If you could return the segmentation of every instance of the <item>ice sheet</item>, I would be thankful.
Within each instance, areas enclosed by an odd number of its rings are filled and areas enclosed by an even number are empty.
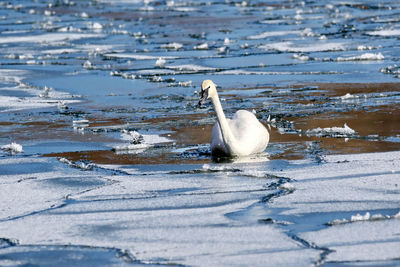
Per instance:
[[[398,183],[400,175],[400,152],[385,153],[329,156],[325,157],[327,163],[309,167],[300,162],[290,170],[282,170],[279,174],[297,179],[291,183],[294,188],[293,193],[277,198],[273,202],[268,204],[269,207],[277,210],[280,219],[293,220],[304,226],[293,230],[303,232],[298,235],[303,239],[332,251],[327,255],[326,262],[360,262],[392,260],[397,259],[400,246],[399,231],[400,221],[398,217],[400,209],[398,205],[400,198]],[[342,223],[331,224],[335,220]]]
[[[99,247],[115,247],[128,249],[137,260],[150,263],[180,264],[200,266],[207,265],[241,265],[246,264],[257,265],[274,264],[294,265],[299,261],[310,264],[319,252],[301,246],[295,242],[280,229],[273,226],[257,223],[257,218],[251,219],[252,223],[235,218],[234,214],[255,205],[268,190],[265,186],[277,180],[272,178],[252,177],[248,172],[244,178],[228,168],[222,171],[205,172],[201,175],[193,175],[190,170],[171,173],[166,170],[159,174],[143,175],[137,172],[133,175],[116,175],[103,177],[104,172],[82,171],[76,170],[74,175],[66,168],[46,159],[31,160],[15,159],[1,162],[6,168],[8,164],[41,164],[47,167],[37,166],[39,173],[35,174],[36,178],[18,182],[22,168],[15,169],[10,175],[1,177],[10,182],[2,186],[16,198],[2,195],[4,205],[3,209],[19,206],[19,210],[8,211],[0,224],[0,232],[19,241],[21,245],[32,244],[41,245],[60,244],[81,245]],[[26,188],[20,192],[24,197],[14,193],[22,188]],[[108,166],[110,171],[116,166]]]
[[[260,49],[267,50],[274,50],[284,52],[310,52],[333,51],[338,51],[345,50],[345,43],[343,42],[332,42],[320,41],[313,44],[312,46],[308,45],[300,45],[295,43],[291,41],[286,41],[284,42],[270,43],[259,46]]]
[[[46,34],[35,35],[27,36],[15,36],[17,37],[11,36],[5,36],[1,38],[0,39],[0,44],[21,43],[56,43],[64,41],[72,41],[87,38],[101,38],[105,36],[102,34],[92,34],[86,33],[88,34],[80,33],[48,33]]]

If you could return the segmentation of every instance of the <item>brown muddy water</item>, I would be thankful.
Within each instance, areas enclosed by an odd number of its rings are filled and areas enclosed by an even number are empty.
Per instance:
[[[308,110],[295,113],[285,114],[284,107],[280,107],[279,114],[272,113],[272,118],[276,122],[267,121],[264,113],[261,119],[270,132],[271,138],[266,151],[269,159],[301,159],[317,155],[364,153],[392,151],[400,149],[399,135],[400,117],[400,111],[398,103],[368,107],[363,107],[362,102],[379,101],[389,92],[400,94],[400,83],[368,84],[336,84],[293,85],[284,95],[276,97],[280,99],[278,104],[286,103],[291,111],[293,105],[300,105]],[[72,161],[83,160],[101,164],[169,164],[206,163],[211,161],[210,154],[206,147],[209,143],[213,126],[214,112],[210,108],[207,112],[200,114],[195,113],[169,117],[161,117],[138,121],[124,121],[124,123],[136,125],[150,125],[168,133],[162,135],[170,140],[151,148],[146,153],[116,153],[112,150],[81,151],[45,154],[44,156],[57,157],[64,157]],[[355,133],[337,136],[335,132],[313,134],[307,131],[313,129],[339,127],[343,128],[346,123]],[[83,135],[76,133],[65,137],[78,141],[82,141],[84,137],[91,141],[108,141],[97,134],[93,133]],[[110,127],[121,124],[122,120],[102,121],[97,121],[91,118],[88,129],[92,127]],[[44,123],[36,123],[34,129],[41,133],[41,137],[47,137],[46,131],[52,132],[57,126]],[[317,91],[302,95],[290,93],[306,87],[310,87]],[[328,112],[321,112],[318,108],[328,104],[333,105]],[[273,93],[280,88],[267,88],[271,91],[263,93],[263,97]],[[240,101],[240,97],[230,93],[226,100],[233,99]],[[173,151],[177,148],[188,148],[180,154]],[[256,88],[245,88],[244,91],[252,90]],[[260,111],[263,107],[253,107]],[[251,97],[257,100],[257,95]],[[344,109],[339,107],[345,105]]]

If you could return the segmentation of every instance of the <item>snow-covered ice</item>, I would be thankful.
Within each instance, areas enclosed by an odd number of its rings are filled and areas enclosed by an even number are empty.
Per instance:
[[[323,136],[342,137],[346,137],[355,134],[356,132],[355,130],[351,128],[345,123],[343,127],[331,127],[321,128],[319,127],[315,129],[305,131],[307,135]]]
[[[271,161],[267,163],[244,163],[185,167],[172,166],[157,173],[130,169],[123,166],[103,165],[84,172],[77,168],[71,169],[68,161],[43,158],[17,158],[0,160],[2,192],[8,193],[1,195],[1,212],[0,231],[3,237],[18,240],[19,244],[54,245],[62,244],[120,248],[128,251],[139,261],[151,263],[179,264],[200,266],[209,265],[308,265],[318,262],[376,261],[396,259],[400,242],[396,237],[399,227],[399,197],[397,184],[400,171],[400,152],[395,152],[369,154],[326,156],[326,163],[316,164],[306,161]],[[350,219],[344,224],[328,224],[346,217]],[[108,175],[109,171],[121,171],[120,175]],[[372,253],[365,248],[378,249],[380,253]],[[378,216],[386,218],[377,221]]]
[[[23,149],[21,145],[14,142],[13,142],[10,144],[4,145],[0,147],[3,150],[7,152],[10,152],[12,154],[19,153],[23,153]]]

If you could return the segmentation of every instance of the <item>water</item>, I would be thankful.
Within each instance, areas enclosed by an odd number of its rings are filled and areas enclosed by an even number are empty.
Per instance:
[[[1,224],[19,221],[25,230],[32,221],[41,223],[53,209],[62,212],[77,206],[82,213],[102,213],[90,222],[83,217],[65,225],[65,229],[55,229],[44,239],[9,230],[0,232],[4,240],[18,239],[22,246],[10,241],[6,247],[16,249],[9,258],[12,263],[21,260],[20,251],[42,250],[39,257],[31,257],[33,265],[40,258],[49,258],[47,250],[63,251],[57,245],[74,244],[69,250],[81,250],[82,258],[101,254],[112,264],[126,263],[199,265],[205,258],[215,264],[236,262],[228,250],[240,252],[244,264],[262,264],[256,253],[269,255],[272,264],[289,263],[298,259],[305,264],[357,262],[395,264],[398,254],[367,258],[363,253],[354,259],[334,252],[330,244],[313,246],[320,229],[339,229],[324,225],[330,221],[369,211],[391,216],[399,212],[395,205],[384,203],[376,205],[362,196],[363,190],[373,194],[372,188],[355,190],[355,198],[365,206],[339,209],[327,214],[308,212],[309,226],[295,216],[283,216],[284,211],[272,206],[273,199],[279,199],[285,209],[290,209],[290,198],[307,203],[311,208],[318,204],[304,200],[298,190],[282,190],[281,184],[301,180],[301,171],[327,164],[337,155],[350,162],[343,171],[352,173],[353,154],[389,152],[384,158],[395,163],[400,145],[400,79],[400,3],[393,1],[341,2],[243,1],[14,1],[0,2],[0,146],[15,143],[22,145],[23,153],[0,150],[2,190],[27,194],[26,203],[33,199],[38,186],[44,186],[34,204],[21,209],[18,198],[1,197],[4,204]],[[211,106],[198,108],[200,84],[205,79],[212,79],[217,85],[226,115],[231,117],[237,109],[253,110],[270,131],[271,140],[264,154],[221,166],[212,161],[208,144],[215,119]],[[128,221],[135,221],[140,210],[151,213],[151,197],[166,199],[167,203],[159,202],[158,218],[165,209],[169,227],[192,230],[209,228],[222,238],[222,260],[213,251],[213,237],[196,230],[191,240],[171,238],[166,229],[153,225],[145,230],[154,235],[139,238],[140,227],[133,230]],[[181,225],[168,220],[168,216],[179,220],[181,216],[167,210],[181,211],[188,216],[189,207],[204,217],[206,207],[211,209],[216,222],[204,221],[201,226],[189,221]],[[111,216],[106,221],[105,240],[94,240],[100,229],[82,238],[75,238],[111,213],[124,213],[121,229]],[[268,248],[255,241],[259,231],[274,232],[282,247]],[[367,175],[384,175],[388,181],[395,181],[399,171],[394,166],[376,173],[372,162],[365,158]],[[169,250],[156,236],[173,244],[189,241],[188,249]],[[81,199],[82,194],[104,190],[97,199]],[[381,191],[399,195],[394,182],[383,187]],[[247,228],[249,237],[240,237],[235,227]],[[128,261],[112,255],[126,255],[119,250],[129,249]],[[340,190],[341,179],[330,185],[336,193]],[[189,254],[195,247],[210,257]],[[136,193],[130,179],[142,180]],[[115,206],[112,212],[99,206],[100,202]],[[295,251],[295,255],[277,253],[282,248]],[[224,231],[236,237],[236,241],[223,238]],[[237,240],[251,245],[232,248]],[[199,241],[209,245],[203,250],[195,245]],[[360,240],[360,246],[342,250],[349,252],[367,244]],[[177,204],[183,195],[186,202],[199,205]],[[388,251],[399,247],[396,237]],[[300,252],[291,246],[292,242],[303,248]],[[108,232],[108,223],[119,229]],[[131,240],[122,237],[132,230]],[[53,170],[61,171],[58,176],[50,175]],[[97,247],[92,252],[82,245]],[[152,188],[146,189],[147,182],[155,183]],[[55,190],[57,194],[46,196],[49,190]],[[366,221],[368,230],[375,223]],[[135,241],[143,245],[141,249],[135,247]],[[136,202],[144,197],[149,203]],[[155,219],[150,215],[142,223]],[[158,249],[146,250],[153,244]],[[220,195],[227,198],[211,200]],[[319,261],[311,260],[319,254]],[[296,171],[288,172],[292,165]],[[94,207],[84,206],[86,201]]]

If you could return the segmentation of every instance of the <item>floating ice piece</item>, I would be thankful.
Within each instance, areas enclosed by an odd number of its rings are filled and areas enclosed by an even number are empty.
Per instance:
[[[192,85],[192,81],[181,81],[177,83],[179,84],[177,85],[184,87],[191,87]]]
[[[205,43],[198,45],[194,47],[194,49],[199,50],[208,50],[209,48],[208,43]]]
[[[127,140],[130,141],[131,144],[139,144],[143,143],[144,139],[142,135],[136,131],[131,131],[123,130],[121,136],[123,140]]]
[[[166,62],[166,61],[165,59],[160,57],[161,58],[158,58],[155,64],[155,67],[162,68],[165,66]]]
[[[260,49],[269,50],[274,50],[284,52],[313,52],[336,51],[340,51],[345,50],[344,43],[342,42],[329,42],[321,41],[321,43],[314,43],[313,46],[308,45],[310,44],[304,45],[299,45],[294,43],[290,41],[286,41],[284,42],[280,42],[267,44],[259,46]]]
[[[10,154],[23,153],[23,149],[21,145],[14,142],[13,142],[10,144],[4,145],[0,147],[3,150],[7,152],[8,152],[12,153]]]
[[[283,184],[279,187],[282,189],[287,190],[294,190],[295,188],[292,183],[287,182]]]
[[[390,30],[382,30],[367,32],[368,35],[379,36],[396,36],[400,35],[400,29],[394,29]]]
[[[113,147],[113,150],[118,154],[137,154],[143,152],[143,151],[151,146],[147,144],[129,144],[125,145],[120,145]]]
[[[303,61],[307,61],[311,58],[309,56],[301,54],[293,54],[292,57],[294,59],[298,59]]]
[[[359,45],[357,48],[357,50],[361,51],[366,50],[371,50],[375,47],[371,46]]]
[[[143,135],[135,131],[123,131],[121,136],[123,140],[129,140],[131,144],[126,144],[114,146],[113,149],[116,153],[124,153],[135,154],[143,152],[144,150],[157,144],[172,142],[169,138],[163,137],[155,134]]]
[[[58,109],[61,110],[67,110],[68,108],[67,103],[66,105],[66,101],[62,100],[58,102]]]
[[[306,134],[309,135],[322,136],[341,137],[347,137],[356,133],[355,130],[351,129],[345,122],[344,127],[333,127],[321,128],[319,127],[315,129],[309,130],[306,131]]]
[[[91,23],[90,28],[95,30],[99,30],[103,29],[103,27],[100,23],[96,22],[92,24]]]
[[[207,67],[191,64],[183,64],[185,65],[167,66],[167,68],[176,70],[181,71],[192,71],[196,72],[205,71],[210,71],[215,70],[215,68]]]
[[[226,46],[230,45],[231,42],[229,38],[226,37],[224,40],[224,46]]]
[[[173,43],[169,43],[167,44],[161,45],[161,48],[171,50],[178,50],[182,48],[183,46],[183,44],[174,42]]]
[[[41,98],[48,98],[49,96],[49,94],[52,89],[53,88],[45,86],[43,90],[39,95]]]
[[[265,32],[260,34],[254,35],[252,35],[246,38],[251,40],[264,39],[270,37],[283,36],[288,35],[301,33],[298,31],[271,31],[269,32]]]
[[[95,165],[91,163],[86,163],[81,161],[75,162],[73,162],[65,158],[59,158],[59,160],[60,162],[68,164],[68,166],[75,168],[81,169],[84,170],[92,170]]]
[[[9,36],[0,38],[0,44],[13,43],[57,43],[63,41],[67,41],[65,40],[72,41],[87,38],[102,38],[106,36],[102,34],[95,34],[73,33],[46,33],[46,34],[27,36]]]
[[[175,7],[174,10],[180,12],[192,12],[197,10],[196,8],[190,7]]]
[[[226,52],[227,47],[226,46],[222,46],[222,47],[217,48],[218,53],[222,54]]]
[[[335,60],[338,61],[360,61],[377,60],[383,60],[384,58],[385,57],[381,54],[383,53],[365,53],[359,56],[345,57],[339,57]]]
[[[84,132],[85,128],[87,128],[89,125],[89,121],[85,119],[81,119],[83,120],[77,120],[73,121],[73,127],[74,131],[76,131],[82,133]]]
[[[358,214],[356,215],[352,215],[350,219],[336,219],[330,222],[326,223],[326,225],[335,225],[346,224],[354,222],[371,221],[389,220],[392,219],[399,219],[400,217],[400,212],[392,216],[388,215],[376,214],[372,215],[368,212],[366,212],[365,215]]]
[[[105,57],[116,58],[123,58],[139,60],[157,60],[161,58],[162,57],[157,56],[141,54],[137,54],[119,53],[110,53],[108,54],[104,54]],[[175,59],[178,57],[170,56],[163,56],[162,59]]]
[[[350,221],[352,222],[361,221],[365,221],[370,219],[370,217],[371,217],[369,212],[365,212],[367,213],[365,215],[361,215],[359,214],[351,216],[351,217]]]
[[[358,97],[357,95],[353,95],[349,93],[348,93],[345,95],[340,97],[341,100],[345,100],[358,98]]]
[[[88,125],[89,121],[85,119],[80,119],[82,120],[75,120],[73,121],[73,125]]]
[[[92,69],[93,67],[92,63],[88,60],[84,62],[83,67],[86,69]]]

